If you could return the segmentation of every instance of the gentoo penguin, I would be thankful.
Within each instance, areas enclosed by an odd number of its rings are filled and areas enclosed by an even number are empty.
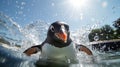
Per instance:
[[[83,51],[89,55],[92,55],[92,53],[90,49],[89,49],[85,46],[74,43],[70,37],[70,32],[69,27],[66,23],[59,21],[55,21],[57,22],[52,23],[49,28],[47,33],[47,37],[43,43],[42,41],[42,44],[34,46],[31,47],[24,51],[25,54],[29,56],[38,52],[41,51],[41,55],[44,59],[45,58],[56,60],[66,61],[68,59],[71,61],[76,61],[76,50]]]

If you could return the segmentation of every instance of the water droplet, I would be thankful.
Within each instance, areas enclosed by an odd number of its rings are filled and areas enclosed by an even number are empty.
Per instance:
[[[67,59],[67,63],[71,63],[70,59]]]
[[[94,40],[97,41],[99,40],[99,37],[97,33],[96,34],[94,37]]]
[[[21,5],[25,5],[26,3],[25,2],[21,2]]]
[[[50,5],[55,6],[55,4],[53,3]]]

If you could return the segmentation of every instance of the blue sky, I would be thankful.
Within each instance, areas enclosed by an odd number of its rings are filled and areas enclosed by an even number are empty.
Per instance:
[[[85,2],[81,2],[84,1],[82,0],[76,1],[79,3],[75,3],[76,0],[0,0],[0,12],[4,13],[4,14],[9,16],[10,17],[16,22],[20,25],[24,27],[27,24],[31,23],[33,21],[40,20],[51,23],[56,21],[58,20],[63,21],[69,24],[71,28],[76,29],[81,28],[83,26],[91,25],[90,26],[97,24],[100,24],[101,26],[105,24],[109,24],[112,25],[115,20],[120,17],[120,0],[84,0]],[[81,4],[79,5],[74,5],[76,4]],[[71,1],[73,2],[70,2]]]

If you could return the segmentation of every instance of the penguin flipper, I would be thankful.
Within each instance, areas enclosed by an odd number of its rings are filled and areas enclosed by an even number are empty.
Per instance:
[[[29,48],[22,53],[24,53],[28,56],[32,56],[31,55],[36,53],[42,50],[41,47],[41,45],[37,45],[39,46],[33,46]]]
[[[77,45],[76,48],[80,51],[82,51],[88,54],[89,55],[93,55],[92,51],[90,49],[83,45]]]

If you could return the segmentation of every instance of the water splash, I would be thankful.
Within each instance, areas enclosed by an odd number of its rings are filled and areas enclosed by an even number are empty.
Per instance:
[[[20,47],[20,52],[24,52],[22,51],[25,50],[25,49],[34,45],[40,44],[43,40],[45,40],[48,27],[48,24],[44,22],[40,21],[32,22],[34,23],[29,24],[23,28],[20,27],[19,24],[18,24],[11,19],[11,18],[6,15],[5,15],[2,13],[0,13],[0,42],[7,44],[12,47],[16,46],[19,47]]]
[[[47,34],[45,33],[47,30],[47,26],[48,28],[47,24],[40,21],[38,21],[34,23],[32,23],[23,28],[22,28],[15,22],[9,17],[5,15],[2,13],[0,13],[0,50],[1,48],[0,53],[1,51],[0,56],[0,66],[2,65],[4,66],[7,64],[7,65],[7,67],[9,66],[18,67],[26,67],[31,66],[33,67],[35,61],[39,59],[39,53],[30,57],[28,57],[24,54],[23,53],[24,50],[26,50],[26,48],[33,46],[35,44],[40,44],[40,42],[46,38],[44,36]],[[13,63],[10,63],[11,61]],[[9,63],[8,65],[7,62],[8,63]]]
[[[21,39],[22,41],[23,37],[21,33],[21,27],[15,22],[10,18],[2,13],[0,13],[0,37],[4,39],[4,41],[8,42],[10,46],[11,45],[17,45],[15,44],[20,45]]]
[[[22,28],[15,22],[10,18],[2,13],[0,13],[0,67],[2,65],[6,65],[16,67],[34,67],[34,63],[39,59],[39,53],[30,57],[29,57],[22,53],[25,49],[30,47],[34,45],[40,44],[41,42],[45,40],[47,32],[47,30],[49,26],[49,24],[41,21],[31,22],[33,23],[29,24],[23,28]],[[120,55],[120,52],[108,53],[102,53],[95,51],[93,51],[94,56],[87,56],[83,53],[82,52],[78,52],[78,58],[80,63],[77,65],[69,66],[72,67],[82,67],[82,66],[86,67],[90,66],[92,67],[101,66],[99,67],[108,66],[115,66],[112,64],[116,64],[119,65],[120,59],[118,59]],[[96,27],[98,25],[95,25],[91,27],[90,26],[84,27],[76,31],[72,31],[71,34],[72,34],[71,36],[74,42],[82,44],[87,46],[88,48],[89,42],[88,35],[92,29]],[[68,57],[67,61],[68,63],[72,63],[71,62]],[[19,45],[21,46],[17,48],[16,48],[16,44]],[[94,38],[98,40],[98,37],[96,37]],[[2,44],[4,47],[1,46]],[[95,59],[94,61],[92,60]],[[13,63],[10,63],[11,62]]]
[[[34,44],[40,44],[40,43],[44,41],[42,40],[45,40],[47,34],[48,24],[44,22],[40,21],[35,21],[37,22],[34,22],[30,24],[29,24],[25,27],[23,29],[23,34],[24,34],[26,38],[30,39],[31,42],[32,40]]]

